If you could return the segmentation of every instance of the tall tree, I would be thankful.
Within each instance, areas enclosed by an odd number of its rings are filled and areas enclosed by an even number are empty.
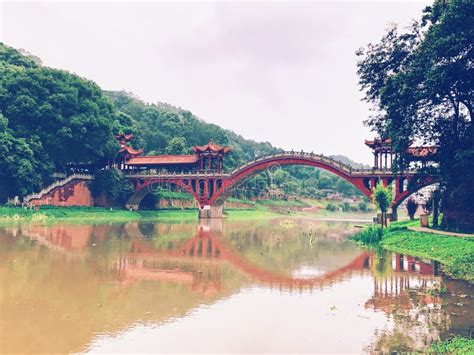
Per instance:
[[[7,175],[9,181],[9,195],[22,195],[34,191],[49,181],[52,172],[70,162],[104,164],[116,151],[118,147],[112,136],[112,128],[116,117],[112,106],[97,85],[68,72],[40,66],[33,58],[21,54],[17,51],[0,43],[0,112],[4,117],[6,125],[1,133],[3,146],[0,150],[0,174]]]
[[[407,168],[411,160],[405,150],[411,142],[436,145],[440,147],[436,157],[443,193],[444,224],[455,224],[474,225],[474,188],[472,184],[474,180],[474,128],[472,122],[474,84],[474,1],[454,0],[450,1],[436,0],[433,5],[425,8],[421,22],[414,22],[408,30],[402,32],[395,26],[389,29],[381,41],[357,52],[360,59],[358,66],[361,87],[365,92],[365,100],[373,105],[376,113],[367,121],[368,125],[382,136],[392,139],[397,156],[395,163],[395,169]]]

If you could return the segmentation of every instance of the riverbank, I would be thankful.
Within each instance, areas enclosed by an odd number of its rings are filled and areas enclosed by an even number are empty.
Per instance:
[[[474,240],[473,238],[436,234],[433,232],[421,232],[410,230],[407,228],[417,222],[405,221],[403,222],[395,222],[385,229],[372,225],[366,227],[354,236],[353,240],[367,246],[376,247],[380,247],[387,250],[417,257],[435,260],[440,262],[444,273],[452,278],[465,280],[474,284]]]
[[[0,223],[7,223],[23,221],[47,222],[62,221],[83,222],[85,223],[116,222],[143,219],[158,220],[196,220],[199,212],[195,209],[165,209],[155,210],[133,211],[122,209],[118,209],[95,207],[63,207],[43,206],[37,210],[33,209],[27,209],[20,207],[6,207],[0,207]],[[275,212],[263,209],[242,210],[238,209],[227,209],[225,212],[225,217],[231,219],[252,219],[273,218],[283,215]]]

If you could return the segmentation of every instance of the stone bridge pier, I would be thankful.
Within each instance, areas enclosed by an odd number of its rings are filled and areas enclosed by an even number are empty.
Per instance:
[[[219,204],[221,205],[205,205],[199,208],[199,219],[221,218],[223,217],[223,204]]]

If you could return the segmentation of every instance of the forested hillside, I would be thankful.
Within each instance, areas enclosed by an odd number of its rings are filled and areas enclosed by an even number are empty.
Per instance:
[[[105,92],[119,112],[121,119],[121,129],[128,133],[134,133],[136,138],[134,142],[135,148],[144,148],[146,154],[183,154],[190,153],[192,145],[201,145],[207,143],[211,139],[220,144],[232,146],[233,150],[226,159],[225,164],[226,170],[230,171],[260,156],[271,154],[282,150],[273,146],[268,142],[255,142],[216,125],[207,123],[195,116],[191,112],[164,103],[146,104],[127,92]],[[321,190],[334,190],[350,196],[360,193],[349,183],[333,174],[310,167],[293,166],[249,179],[242,188],[235,192],[236,196],[244,198],[253,198],[265,195],[271,190],[277,190],[280,196],[297,195],[312,197],[318,197],[322,195]],[[358,168],[365,166],[356,163],[344,156],[334,156],[335,159]]]
[[[202,145],[211,140],[219,144],[232,146],[232,152],[225,162],[225,170],[231,170],[259,156],[280,150],[267,142],[256,142],[198,118],[189,111],[163,103],[145,104],[130,93],[104,91],[95,83],[63,70],[44,67],[38,58],[0,43],[0,198],[22,196],[40,189],[51,181],[52,172],[60,170],[70,163],[80,163],[103,167],[113,159],[119,147],[112,135],[120,132],[133,133],[136,138],[133,143],[135,147],[144,149],[146,154],[188,154],[192,145]],[[319,197],[322,189],[336,190],[347,195],[359,194],[357,190],[347,182],[327,172],[307,167],[290,167],[268,174],[263,174],[250,179],[243,188],[236,192],[236,196],[248,198],[266,196],[271,191],[278,191],[280,196],[299,195],[311,197]],[[339,156],[335,158],[356,167],[361,166],[344,157]]]

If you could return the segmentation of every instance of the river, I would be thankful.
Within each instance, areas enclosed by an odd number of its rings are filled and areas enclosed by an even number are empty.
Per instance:
[[[272,220],[215,220],[205,223],[169,223],[135,222],[94,225],[55,224],[51,225],[22,224],[0,228],[0,352],[42,353],[65,352],[201,352],[275,353],[280,352],[346,352],[354,353],[382,351],[422,350],[433,341],[457,334],[467,336],[471,330],[474,316],[473,287],[463,282],[446,279],[435,262],[388,252],[370,252],[346,240],[355,230],[352,223],[280,218]],[[447,290],[440,295],[434,290],[440,287]]]

